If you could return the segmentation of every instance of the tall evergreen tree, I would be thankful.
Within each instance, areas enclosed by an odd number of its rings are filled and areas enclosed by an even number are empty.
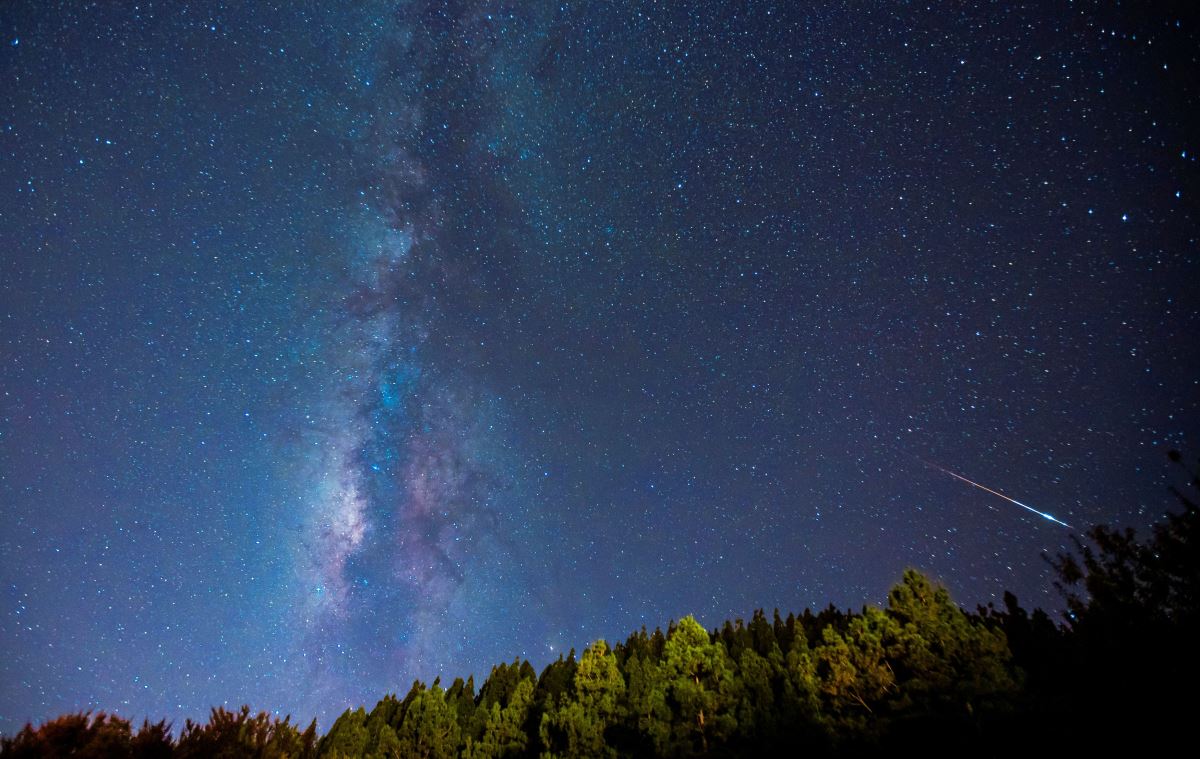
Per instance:
[[[895,634],[893,621],[875,607],[866,607],[862,614],[851,617],[843,635],[832,624],[823,628],[821,644],[814,649],[814,657],[820,692],[823,698],[823,714],[842,730],[863,731],[874,722],[877,710],[884,697],[895,688],[895,675],[887,659],[885,644]]]
[[[467,738],[463,756],[469,759],[500,759],[522,755],[530,743],[525,727],[533,699],[535,680],[531,677],[520,679],[504,707],[499,701],[493,701],[486,712],[481,705],[479,713],[485,713],[483,729],[479,738]]]
[[[370,735],[366,725],[368,716],[362,707],[352,711],[348,709],[334,722],[329,731],[319,742],[319,756],[333,759],[357,759],[365,754]]]
[[[615,756],[615,750],[606,744],[606,730],[621,717],[626,687],[625,680],[618,669],[616,657],[603,640],[598,640],[583,653],[575,672],[571,694],[563,697],[541,717],[540,734],[545,756],[603,757]]]
[[[401,756],[425,759],[444,759],[458,755],[461,732],[456,712],[451,704],[447,703],[444,692],[436,680],[429,688],[421,691],[415,696],[405,713],[397,733]]]
[[[727,739],[737,724],[733,713],[736,703],[734,671],[724,647],[711,641],[709,634],[692,616],[682,618],[667,638],[663,652],[663,675],[671,705],[675,713],[670,752],[677,755],[707,753],[711,742]]]
[[[911,568],[890,592],[888,614],[899,624],[899,629],[888,631],[895,638],[884,643],[889,646],[901,679],[905,698],[925,710],[961,712],[960,716],[972,714],[982,701],[994,702],[1007,700],[1015,693],[1017,685],[1011,665],[1011,654],[1003,632],[970,617],[953,603],[947,590]]]

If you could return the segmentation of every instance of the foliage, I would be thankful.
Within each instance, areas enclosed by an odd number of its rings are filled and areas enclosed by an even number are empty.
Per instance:
[[[464,756],[473,759],[499,759],[521,755],[530,743],[524,728],[533,698],[535,679],[525,678],[518,681],[504,707],[498,700],[493,702],[487,711],[481,737],[477,740],[467,737],[465,744]]]
[[[446,694],[436,681],[430,688],[421,690],[410,703],[397,733],[400,756],[422,759],[441,759],[457,756],[461,732],[454,704],[446,700]]]
[[[287,718],[214,708],[206,724],[187,722],[175,740],[163,722],[132,730],[129,721],[103,713],[66,715],[0,740],[0,756],[8,757],[280,757],[583,757],[798,754],[856,754],[884,749],[929,752],[933,735],[939,752],[972,751],[983,744],[1002,754],[1033,740],[1045,750],[1111,749],[1108,727],[1118,723],[1146,738],[1185,725],[1189,701],[1170,695],[1200,675],[1194,644],[1200,607],[1200,557],[1197,552],[1197,509],[1194,491],[1175,491],[1182,509],[1168,515],[1144,543],[1132,532],[1097,527],[1069,553],[1051,559],[1068,601],[1067,624],[1058,626],[1040,609],[1029,614],[1011,595],[970,615],[953,603],[946,589],[913,569],[905,572],[883,608],[767,616],[762,610],[709,632],[692,616],[650,633],[644,628],[611,648],[604,640],[550,663],[539,675],[526,660],[496,665],[476,693],[474,679],[456,679],[448,689],[416,681],[403,699],[388,694],[371,710],[346,710],[318,742],[315,721],[303,732]]]
[[[1099,524],[1086,534],[1091,543],[1072,537],[1077,552],[1060,554],[1052,561],[1067,599],[1072,628],[1086,630],[1090,627],[1126,633],[1147,626],[1196,628],[1200,613],[1200,552],[1196,549],[1200,536],[1200,518],[1195,493],[1171,488],[1183,510],[1167,513],[1164,521],[1154,526],[1149,541],[1140,542],[1132,528],[1120,530]],[[1189,472],[1191,489],[1200,488],[1200,473]],[[1172,460],[1182,465],[1180,454],[1171,451]]]
[[[542,716],[539,733],[544,750],[543,756],[602,757],[616,756],[615,750],[607,744],[605,734],[621,715],[626,686],[617,664],[616,658],[602,639],[585,650],[576,668],[570,693],[561,694]]]
[[[174,756],[200,759],[202,757],[255,757],[261,759],[292,759],[315,756],[316,736],[316,721],[303,733],[285,717],[282,721],[263,712],[251,716],[249,706],[243,706],[239,712],[231,712],[219,707],[213,709],[208,724],[201,725],[188,720],[175,746]]]
[[[154,723],[144,722],[142,728],[134,734],[129,721],[101,712],[93,716],[89,713],[64,715],[35,728],[28,725],[14,737],[0,740],[0,755],[21,759],[40,757],[127,757],[131,759],[154,759],[171,756],[173,746],[165,722]]]

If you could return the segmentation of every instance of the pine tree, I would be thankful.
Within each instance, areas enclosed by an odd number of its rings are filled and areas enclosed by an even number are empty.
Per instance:
[[[434,684],[416,695],[405,713],[397,735],[400,746],[400,755],[407,757],[418,757],[422,759],[439,759],[457,756],[461,733],[455,710],[445,699],[445,693],[435,679]]]
[[[680,755],[709,752],[710,743],[725,740],[737,725],[733,712],[736,705],[734,672],[724,647],[711,641],[708,633],[691,615],[682,619],[666,640],[663,653],[663,676],[675,715],[672,727],[671,752]]]
[[[887,659],[885,645],[889,638],[894,637],[894,623],[881,611],[873,607],[866,607],[862,614],[853,616],[842,634],[832,625],[823,628],[821,644],[813,651],[819,691],[823,698],[822,712],[842,731],[848,730],[863,731],[874,722],[880,702],[895,686],[895,676]]]
[[[585,651],[576,668],[571,696],[562,696],[543,716],[539,730],[546,756],[608,757],[615,756],[615,750],[607,745],[605,735],[607,728],[619,719],[625,696],[626,684],[618,668],[615,655],[609,650],[605,641],[599,640]]]
[[[535,680],[528,677],[518,682],[508,702],[502,707],[500,701],[493,701],[486,713],[484,726],[480,739],[468,738],[464,755],[467,759],[496,759],[518,756],[524,752],[529,742],[525,727],[533,697]],[[479,712],[485,712],[481,705]]]
[[[362,707],[352,711],[348,709],[334,722],[329,731],[320,741],[318,753],[323,758],[338,759],[363,757],[370,737],[366,726],[367,714]]]
[[[899,624],[899,629],[889,633],[894,635],[891,653],[899,668],[905,697],[924,710],[962,711],[970,715],[982,700],[992,704],[1006,699],[1015,693],[1017,686],[1011,666],[1011,654],[1003,632],[971,618],[953,603],[947,590],[911,568],[890,592],[888,615]]]
[[[630,657],[625,665],[627,715],[616,747],[624,754],[642,755],[655,754],[662,755],[667,751],[670,740],[672,715],[667,702],[667,686],[663,670],[651,648],[647,645],[644,654]]]

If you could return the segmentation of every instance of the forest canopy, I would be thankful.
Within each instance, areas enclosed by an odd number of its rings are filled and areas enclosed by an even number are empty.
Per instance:
[[[643,628],[614,645],[600,639],[549,664],[539,673],[523,659],[496,665],[478,687],[472,676],[449,683],[415,681],[404,695],[387,694],[371,709],[347,709],[321,737],[314,721],[305,726],[244,708],[236,712],[214,708],[206,724],[187,721],[175,736],[166,722],[145,722],[136,731],[129,721],[106,713],[66,715],[0,740],[0,756],[16,757],[502,757],[729,756],[803,752],[807,755],[851,755],[888,748],[933,753],[1005,753],[1037,740],[1041,749],[1111,748],[1123,742],[1142,747],[1180,735],[1189,700],[1175,697],[1180,683],[1193,683],[1198,672],[1195,649],[1200,593],[1200,555],[1197,551],[1197,473],[1192,470],[1187,490],[1174,490],[1179,505],[1143,541],[1132,531],[1097,526],[1068,553],[1050,559],[1068,608],[1062,624],[1040,610],[1028,612],[1007,592],[1001,609],[990,604],[970,612],[956,605],[945,588],[916,570],[906,570],[882,606],[849,613],[832,607],[783,616],[761,610],[708,631],[690,615],[651,632]]]

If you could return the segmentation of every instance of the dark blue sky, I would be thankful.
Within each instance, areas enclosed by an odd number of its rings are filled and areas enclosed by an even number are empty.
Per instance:
[[[711,627],[755,609],[878,603],[908,565],[935,575],[968,607],[1013,590],[1027,605],[1058,606],[1044,552],[1064,549],[1070,531],[923,464],[932,461],[1083,529],[1100,522],[1145,529],[1170,505],[1165,450],[1196,451],[1199,425],[1196,192],[1197,30],[1195,19],[1160,7],[1098,8],[1089,3],[916,6],[907,4],[374,2],[349,12],[314,3],[4,3],[0,13],[0,591],[0,732],[74,708],[181,719],[225,703],[322,718],[436,674],[485,676],[492,663],[522,656],[541,666],[561,651],[693,613]]]

